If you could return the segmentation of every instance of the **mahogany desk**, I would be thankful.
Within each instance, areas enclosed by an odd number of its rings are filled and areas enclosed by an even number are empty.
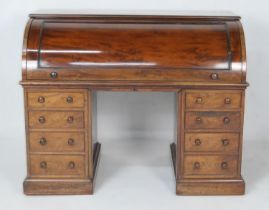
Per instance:
[[[25,30],[23,52],[22,85],[24,89],[27,150],[27,176],[24,182],[24,192],[29,195],[40,194],[92,194],[94,177],[101,145],[93,138],[94,116],[94,100],[92,96],[93,91],[100,90],[117,91],[121,90],[138,91],[174,91],[177,95],[177,139],[170,145],[175,174],[177,194],[194,195],[244,194],[244,182],[241,176],[241,163],[245,89],[248,85],[246,81],[246,56],[243,29],[238,16],[200,16],[112,15],[63,15],[31,14]]]

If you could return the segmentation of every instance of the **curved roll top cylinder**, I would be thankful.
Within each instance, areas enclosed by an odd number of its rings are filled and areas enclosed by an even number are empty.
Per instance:
[[[59,81],[63,80],[90,81],[139,81],[148,82],[153,81],[194,82],[245,83],[245,51],[243,31],[238,17],[193,17],[189,18],[184,16],[134,16],[82,16],[32,15],[25,34],[24,47],[24,60],[25,64],[23,80],[48,80]]]

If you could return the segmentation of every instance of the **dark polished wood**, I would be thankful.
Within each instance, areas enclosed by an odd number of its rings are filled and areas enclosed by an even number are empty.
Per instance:
[[[32,14],[26,26],[24,38],[22,58],[22,84],[24,88],[28,171],[24,186],[24,192],[29,195],[42,194],[92,194],[94,181],[101,145],[94,138],[94,104],[92,93],[97,90],[120,91],[172,91],[176,93],[177,101],[177,140],[170,145],[176,180],[176,193],[187,195],[243,194],[245,185],[241,175],[242,145],[245,89],[248,85],[246,81],[246,54],[243,29],[238,16],[216,15],[116,15],[62,14]]]

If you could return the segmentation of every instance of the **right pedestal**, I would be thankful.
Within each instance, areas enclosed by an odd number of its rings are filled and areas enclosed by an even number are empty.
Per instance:
[[[184,89],[178,92],[178,134],[176,143],[171,145],[171,152],[175,171],[176,181],[176,193],[183,195],[239,195],[244,194],[245,185],[241,175],[242,138],[243,126],[244,104],[244,90],[236,89],[223,90],[199,89]]]

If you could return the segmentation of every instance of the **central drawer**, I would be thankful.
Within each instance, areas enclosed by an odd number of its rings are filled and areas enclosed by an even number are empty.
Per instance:
[[[188,111],[190,112],[186,112],[185,119],[185,128],[188,129],[212,129],[233,130],[239,130],[240,128],[240,112],[234,112],[226,111],[218,112],[212,111],[206,112],[200,111],[202,112],[192,112]]]
[[[29,111],[29,128],[44,129],[48,129],[46,128],[53,129],[80,129],[84,128],[84,112],[82,111]]]
[[[185,155],[184,159],[183,168],[184,166],[183,175],[186,178],[208,178],[212,177],[217,178],[231,178],[236,176],[237,175],[238,163],[238,156],[234,156],[214,155]]]
[[[29,144],[30,152],[84,152],[84,132],[34,132],[30,132],[29,135]]]
[[[47,176],[56,177],[80,177],[85,176],[85,164],[84,155],[30,155],[30,170],[31,176],[44,176],[49,177]]]

